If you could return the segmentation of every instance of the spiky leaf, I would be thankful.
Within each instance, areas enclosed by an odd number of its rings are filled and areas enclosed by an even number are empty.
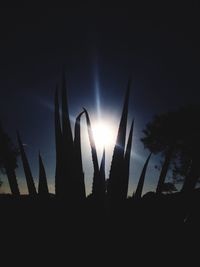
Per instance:
[[[62,163],[61,184],[61,188],[60,192],[61,197],[67,198],[69,200],[74,199],[75,195],[76,187],[76,183],[74,177],[74,171],[76,167],[74,160],[74,151],[72,134],[70,120],[68,108],[67,92],[64,73],[63,72],[62,87]]]
[[[94,173],[98,173],[99,172],[99,168],[97,154],[96,147],[93,134],[91,126],[91,124],[88,112],[87,111],[85,108],[83,108],[84,112],[85,112],[87,125],[88,131],[89,140],[92,154],[92,157],[94,169]]]
[[[71,127],[69,114],[68,105],[68,101],[67,90],[66,86],[65,75],[63,71],[62,84],[62,126],[63,138],[63,142],[64,146],[66,146],[68,150],[71,149],[73,149],[73,140]]]
[[[123,169],[124,161],[124,153],[125,147],[126,131],[127,123],[128,111],[128,107],[130,91],[130,82],[129,80],[127,88],[124,102],[123,109],[119,126],[118,131],[116,143],[115,145],[112,159],[110,172],[108,184],[108,196],[111,201],[114,201],[123,199],[122,184],[122,179],[124,175]]]
[[[77,197],[81,199],[85,199],[86,195],[85,188],[84,175],[82,163],[81,144],[81,136],[80,121],[81,117],[84,112],[84,111],[77,116],[75,124],[74,137],[74,159],[76,163],[75,173],[75,177],[74,177],[77,183],[76,189],[77,193]]]
[[[39,154],[39,177],[38,194],[41,196],[47,196],[49,193],[48,187],[46,174],[44,166],[40,153]]]
[[[105,149],[104,149],[102,158],[100,166],[99,175],[98,173],[97,179],[94,179],[93,181],[92,194],[95,199],[101,201],[105,199],[106,190],[105,173]]]
[[[56,195],[59,195],[62,189],[62,136],[60,120],[59,107],[58,95],[58,91],[57,88],[56,88],[54,100],[54,114],[55,132],[55,136],[56,154],[56,162],[55,181],[55,189]]]
[[[17,131],[17,137],[19,145],[20,152],[22,160],[24,171],[26,179],[28,190],[30,196],[35,196],[37,193],[35,186],[33,177],[31,171],[27,156],[26,155],[19,133]]]
[[[141,175],[139,179],[138,185],[134,196],[135,199],[138,200],[141,198],[142,194],[143,187],[146,173],[147,168],[150,158],[152,154],[151,152],[147,159],[142,170]]]
[[[125,153],[124,160],[124,175],[122,183],[122,189],[123,199],[125,200],[127,197],[128,191],[129,177],[130,161],[131,155],[132,139],[133,133],[134,121],[133,119],[131,126],[130,132],[129,134],[128,141]]]

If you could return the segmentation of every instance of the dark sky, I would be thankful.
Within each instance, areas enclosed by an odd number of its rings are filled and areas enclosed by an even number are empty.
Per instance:
[[[199,103],[199,70],[200,55],[199,26],[199,7],[195,6],[156,6],[117,8],[88,8],[84,6],[73,8],[36,9],[30,8],[0,9],[0,118],[5,129],[16,143],[15,130],[19,130],[27,149],[34,175],[37,180],[38,170],[37,153],[40,148],[45,161],[48,175],[53,182],[55,163],[53,117],[53,97],[55,88],[60,79],[60,75],[63,65],[65,65],[69,96],[69,105],[71,117],[77,116],[83,106],[87,107],[94,120],[97,108],[96,93],[99,85],[100,105],[102,110],[118,118],[122,107],[122,101],[128,78],[132,76],[132,91],[130,107],[130,120],[133,115],[136,119],[134,147],[139,160],[135,159],[134,171],[136,176],[131,181],[130,190],[133,190],[147,152],[139,142],[145,123],[151,119],[153,115],[162,112],[190,103]],[[155,181],[155,172],[151,171],[147,188],[153,188]],[[19,162],[19,174],[22,187],[23,185],[23,175],[21,171],[21,163]],[[5,181],[3,190],[7,190]]]

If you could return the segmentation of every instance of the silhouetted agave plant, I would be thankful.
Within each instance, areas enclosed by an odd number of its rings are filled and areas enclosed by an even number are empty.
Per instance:
[[[66,196],[73,198],[74,195],[76,199],[79,199],[85,198],[85,192],[84,177],[82,165],[80,132],[80,120],[82,113],[79,114],[76,120],[75,128],[74,141],[73,141],[69,115],[67,101],[67,94],[64,75],[63,74],[62,85],[62,129],[61,131],[58,95],[57,89],[55,95],[55,127],[56,149],[56,173],[55,182],[57,195]],[[110,176],[107,190],[108,196],[112,199],[126,199],[128,189],[129,171],[131,148],[132,143],[133,123],[131,127],[126,152],[125,151],[126,132],[128,112],[128,106],[130,90],[130,83],[129,81],[126,95],[116,143],[114,150],[110,173]],[[89,115],[86,109],[84,109],[87,124],[89,140],[91,149],[94,172],[92,191],[92,196],[99,199],[104,197],[106,192],[105,175],[105,152],[104,150],[100,170],[99,167],[96,148],[92,131]]]
[[[31,171],[27,156],[26,155],[19,133],[17,131],[17,136],[20,152],[22,160],[24,171],[26,179],[28,190],[30,196],[36,196],[37,194],[37,193],[33,177]]]
[[[38,190],[38,194],[41,196],[48,196],[49,194],[49,192],[48,187],[46,174],[44,166],[40,153],[39,154],[39,179]]]
[[[139,179],[139,180],[135,194],[133,196],[135,200],[137,200],[141,199],[143,187],[146,174],[147,167],[151,156],[152,154],[151,152],[147,159],[142,170],[141,175]]]
[[[114,149],[111,165],[107,191],[109,200],[112,202],[113,201],[123,200],[124,196],[124,191],[126,187],[127,182],[124,178],[124,152],[125,148],[126,132],[128,113],[128,108],[130,89],[130,80],[128,83],[123,109],[122,114],[119,126],[117,138],[116,143]]]

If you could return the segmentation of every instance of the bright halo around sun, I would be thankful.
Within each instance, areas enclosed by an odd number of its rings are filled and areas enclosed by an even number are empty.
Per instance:
[[[98,121],[95,123],[93,123],[92,128],[95,144],[98,150],[102,150],[103,148],[108,149],[114,146],[116,135],[114,126],[113,128],[111,123],[104,121]]]

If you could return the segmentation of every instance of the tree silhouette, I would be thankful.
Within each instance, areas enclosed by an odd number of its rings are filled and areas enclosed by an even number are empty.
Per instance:
[[[164,157],[164,163],[163,163],[156,191],[157,193],[161,193],[170,164],[173,163],[175,167],[172,167],[174,173],[185,177],[183,188],[182,191],[187,192],[191,192],[194,188],[200,175],[200,171],[199,160],[198,156],[200,147],[200,127],[198,122],[200,118],[200,108],[197,106],[187,106],[176,111],[170,112],[163,114],[154,117],[153,121],[147,124],[144,131],[145,137],[141,139],[145,147],[149,149],[152,153],[156,154],[162,152],[162,156]]]
[[[145,137],[141,139],[145,147],[149,149],[153,154],[156,154],[162,152],[162,156],[164,157],[164,161],[160,174],[158,184],[156,190],[157,194],[162,192],[162,185],[164,184],[168,169],[169,169],[170,163],[175,152],[177,143],[179,138],[179,130],[177,126],[178,122],[177,121],[177,116],[176,112],[167,112],[169,113],[159,115],[154,117],[153,121],[147,124],[145,129],[143,132],[145,135]]]
[[[11,193],[15,196],[19,196],[20,194],[16,177],[15,170],[17,167],[17,157],[19,153],[18,152],[8,135],[5,133],[0,123],[0,170],[4,173],[6,173],[9,183],[11,191]]]
[[[183,111],[184,117],[187,124],[186,130],[183,133],[183,139],[181,145],[180,163],[180,168],[185,171],[185,176],[184,183],[182,188],[182,192],[187,193],[191,193],[195,187],[200,177],[200,161],[199,157],[200,145],[200,106],[187,106]]]

